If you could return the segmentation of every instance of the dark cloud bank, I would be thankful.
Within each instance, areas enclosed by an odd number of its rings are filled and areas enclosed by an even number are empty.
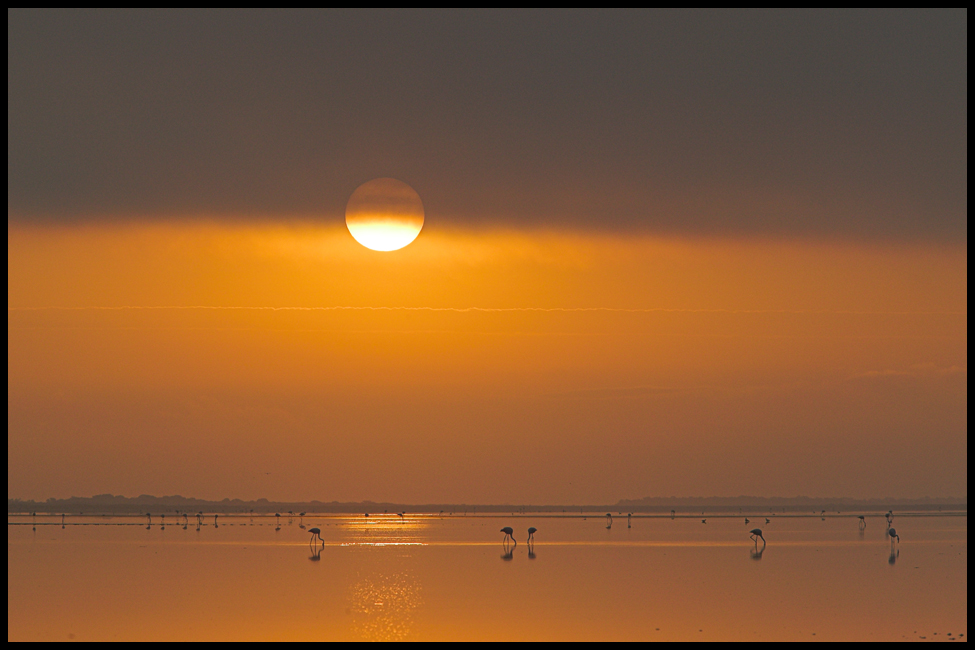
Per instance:
[[[560,225],[666,233],[799,236],[963,242],[967,239],[967,11],[719,12],[294,12],[8,11],[8,219],[33,221],[85,219],[97,215],[316,215],[337,219],[354,187],[373,177],[393,176],[412,184],[424,199],[430,220],[460,224]]]

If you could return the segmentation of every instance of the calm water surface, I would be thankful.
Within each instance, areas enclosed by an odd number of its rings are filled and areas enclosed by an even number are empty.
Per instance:
[[[58,518],[39,518],[35,531],[25,517],[8,517],[8,533],[8,640],[569,640],[967,640],[967,517],[894,516],[902,540],[892,554],[882,517],[870,518],[862,535],[852,516],[765,519],[763,514],[746,526],[742,518],[634,518],[630,529],[620,516],[607,531],[605,517],[557,518],[549,516],[485,517],[310,516],[303,519],[304,528],[320,527],[326,544],[315,549],[297,519],[259,517],[220,516],[218,526],[175,525],[171,518],[166,528],[131,517],[69,517],[63,529]],[[763,553],[748,538],[749,528],[763,527],[768,543]],[[502,526],[513,526],[518,545],[506,550],[502,544]],[[538,527],[533,553],[524,542],[528,526]]]

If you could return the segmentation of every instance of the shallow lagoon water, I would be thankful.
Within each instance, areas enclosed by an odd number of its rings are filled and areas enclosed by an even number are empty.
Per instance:
[[[967,640],[967,516],[895,516],[894,524],[902,540],[891,552],[883,517],[870,517],[861,536],[855,516],[776,517],[767,525],[759,514],[746,526],[743,517],[655,517],[617,517],[609,530],[605,516],[563,518],[546,515],[436,517],[357,514],[304,516],[304,528],[321,527],[325,545],[311,546],[298,518],[282,517],[279,531],[275,518],[221,515],[216,528],[210,515],[198,531],[194,518],[185,529],[173,521],[147,529],[142,517],[69,517],[63,529],[59,517],[39,517],[35,532],[26,517],[8,517],[8,531],[8,640],[864,640]],[[757,524],[769,542],[760,556],[747,534]],[[518,545],[503,548],[501,527],[513,526]],[[533,550],[524,542],[529,525],[539,528]]]

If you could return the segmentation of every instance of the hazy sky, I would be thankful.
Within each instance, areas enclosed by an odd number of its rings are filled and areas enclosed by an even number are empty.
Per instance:
[[[653,495],[959,496],[967,494],[967,11],[898,12],[166,12],[8,11],[8,496],[28,498],[113,493],[287,499],[502,502],[602,502]],[[414,244],[389,254],[368,251],[343,226],[344,203],[361,182],[394,177],[416,189],[427,211],[424,229]]]

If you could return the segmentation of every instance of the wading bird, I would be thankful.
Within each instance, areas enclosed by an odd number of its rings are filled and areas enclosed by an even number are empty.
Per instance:
[[[505,537],[502,541],[507,541],[509,538],[517,544],[517,540],[513,539],[513,529],[510,527],[503,527],[499,532],[505,533]]]
[[[309,532],[313,535],[310,539],[310,543],[316,539],[316,538],[324,544],[324,542],[322,538],[320,529],[318,527],[309,529]]]
[[[761,529],[755,529],[750,530],[750,538],[754,540],[757,546],[757,538],[761,538],[763,542],[763,545],[765,545],[766,541],[763,536]]]
[[[606,527],[607,529],[611,529],[613,521],[613,519],[611,513],[607,513],[606,516],[608,520],[608,524]]]
[[[147,521],[147,525],[151,526],[152,522],[151,514],[150,513],[146,513]]]
[[[628,529],[629,528],[631,528],[631,521],[632,513],[628,513],[627,518]]]
[[[895,537],[898,543],[899,543],[899,536],[896,532],[896,530],[892,527],[888,529],[888,534],[891,540],[892,545],[893,544]]]
[[[533,537],[534,533],[538,530],[534,527],[530,527],[528,530],[528,538],[527,540],[529,544],[533,541]]]
[[[675,517],[675,510],[672,509],[671,512],[671,519],[673,520]]]
[[[858,517],[858,526],[860,530],[864,530],[866,526],[865,519],[866,518],[862,515]]]

